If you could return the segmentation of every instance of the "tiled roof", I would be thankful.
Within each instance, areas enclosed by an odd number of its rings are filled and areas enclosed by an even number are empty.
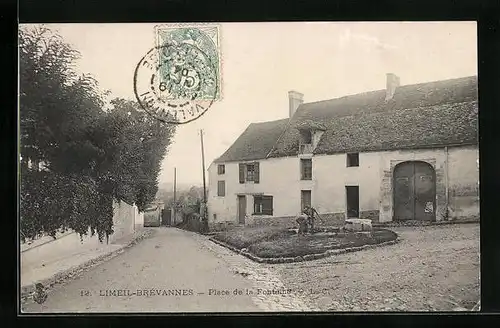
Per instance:
[[[392,99],[385,101],[386,90],[380,90],[312,103],[306,103],[300,106],[292,118],[262,123],[252,123],[235,142],[216,162],[238,161],[297,155],[299,143],[299,129],[308,126],[325,131],[314,153],[319,154],[328,154],[342,152],[354,152],[432,147],[463,144],[478,144],[477,91],[477,76],[461,78],[398,87]]]
[[[266,157],[276,142],[276,141],[283,132],[289,122],[289,119],[282,119],[280,120],[250,124],[244,132],[240,136],[230,147],[227,151],[214,161],[216,162],[242,161],[262,159]]]
[[[324,101],[301,105],[291,120],[289,127],[274,147],[269,157],[293,156],[297,154],[299,141],[298,127],[302,127],[305,122],[320,122],[326,126],[326,130],[314,152],[316,154],[327,154],[341,152],[352,152],[431,147],[455,144],[477,144],[478,121],[477,112],[477,77],[467,77],[456,79],[404,86],[397,88],[393,98],[385,102],[385,90],[381,90]]]

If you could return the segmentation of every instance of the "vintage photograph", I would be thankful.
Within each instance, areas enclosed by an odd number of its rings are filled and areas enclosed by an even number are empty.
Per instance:
[[[429,22],[112,23],[19,24],[19,254],[19,313],[216,313],[480,311],[480,245],[477,24],[469,21]]]

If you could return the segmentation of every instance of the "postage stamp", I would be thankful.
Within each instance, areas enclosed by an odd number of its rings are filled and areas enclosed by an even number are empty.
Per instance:
[[[141,59],[136,68],[134,76],[134,91],[138,101],[145,111],[162,121],[167,123],[182,124],[190,122],[198,118],[206,112],[214,102],[221,99],[221,66],[219,40],[219,27],[215,25],[176,25],[165,25],[155,27],[155,46]]]

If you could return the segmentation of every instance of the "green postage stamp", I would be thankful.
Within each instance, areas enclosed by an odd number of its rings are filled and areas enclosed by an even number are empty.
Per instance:
[[[214,102],[220,100],[222,92],[220,42],[220,29],[218,25],[210,24],[167,24],[155,26],[155,47],[148,52],[141,60],[137,66],[134,77],[134,91],[139,102],[146,111],[157,118],[168,123],[181,124],[190,122],[204,114]]]

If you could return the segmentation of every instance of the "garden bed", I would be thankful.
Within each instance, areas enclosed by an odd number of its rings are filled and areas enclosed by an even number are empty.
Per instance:
[[[264,227],[248,227],[242,228],[236,227],[222,232],[216,233],[214,237],[219,240],[239,249],[247,248],[252,245],[261,242],[279,239],[283,237],[290,237],[294,232],[287,230],[289,229],[278,227],[271,227],[268,226]]]
[[[315,259],[331,255],[354,250],[359,250],[389,243],[395,243],[398,237],[396,233],[390,230],[384,229],[375,229],[370,233],[341,232],[336,228],[319,228],[316,233],[303,235],[297,235],[294,231],[282,228],[266,227],[258,228],[251,228],[235,229],[214,235],[213,239],[220,244],[260,262],[279,263],[292,262],[304,260]]]

